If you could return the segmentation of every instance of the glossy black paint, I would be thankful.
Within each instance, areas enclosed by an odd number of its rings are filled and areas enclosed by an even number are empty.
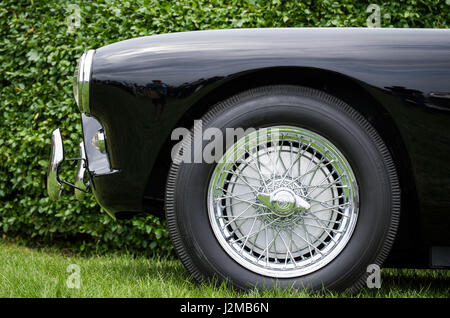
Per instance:
[[[97,49],[94,58],[91,88],[91,114],[99,120],[106,130],[111,168],[119,170],[117,174],[94,177],[95,193],[99,202],[112,213],[127,211],[142,211],[144,207],[144,196],[159,196],[162,192],[166,169],[170,161],[170,133],[179,125],[191,126],[196,118],[213,103],[231,94],[264,84],[299,84],[319,88],[339,96],[354,106],[371,120],[393,152],[401,175],[403,198],[401,231],[411,231],[404,244],[415,245],[415,240],[424,246],[439,245],[450,245],[450,169],[446,166],[450,161],[450,139],[449,135],[450,115],[450,30],[406,29],[332,28],[295,29],[245,29],[187,32],[139,38],[116,43]]]

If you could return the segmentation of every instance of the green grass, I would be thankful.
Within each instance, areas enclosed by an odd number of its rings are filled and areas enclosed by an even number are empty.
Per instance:
[[[135,257],[125,254],[115,254],[104,256],[96,256],[86,257],[74,255],[63,255],[61,251],[46,249],[35,250],[0,241],[0,297],[190,297],[223,297],[227,298],[264,297],[319,297],[303,291],[289,290],[251,291],[246,293],[234,290],[224,284],[197,284],[191,278],[180,262],[175,259],[155,257],[149,258],[142,256]],[[364,290],[352,297],[450,297],[450,271],[442,270],[405,270],[383,269],[382,274],[382,286],[380,290]],[[81,271],[81,286],[78,290],[66,287],[66,281],[70,274],[66,270],[70,264],[77,264]],[[346,296],[334,293],[326,293],[324,297],[339,297]]]

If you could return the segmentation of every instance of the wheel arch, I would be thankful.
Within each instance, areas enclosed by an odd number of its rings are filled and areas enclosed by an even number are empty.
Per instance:
[[[198,119],[210,109],[216,103],[234,95],[252,88],[270,85],[293,85],[309,87],[323,91],[342,100],[354,108],[366,118],[377,131],[389,149],[396,165],[399,176],[402,193],[400,224],[394,250],[408,250],[416,246],[413,242],[418,240],[417,231],[419,227],[419,212],[416,207],[418,201],[414,177],[408,152],[394,119],[389,112],[389,105],[384,104],[380,99],[373,94],[368,84],[338,73],[322,69],[303,67],[277,67],[248,71],[230,76],[209,90],[189,108],[177,123],[175,127],[182,127],[191,128],[193,119]],[[146,198],[153,198],[160,197],[165,186],[170,159],[170,153],[173,142],[168,139],[159,154],[155,165],[152,170],[146,193]],[[396,257],[392,257],[393,265],[397,262]],[[144,206],[151,206],[150,199]]]

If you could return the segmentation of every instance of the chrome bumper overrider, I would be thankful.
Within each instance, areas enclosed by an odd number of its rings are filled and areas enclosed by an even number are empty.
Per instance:
[[[51,153],[50,166],[47,178],[47,189],[50,199],[57,201],[63,189],[63,185],[65,184],[75,189],[75,197],[81,201],[84,197],[84,193],[89,192],[89,184],[84,183],[84,176],[86,169],[86,158],[83,141],[79,145],[80,158],[71,158],[65,159],[63,142],[59,128],[52,132],[52,148]],[[62,180],[59,175],[61,164],[65,161],[78,161],[78,166],[76,176],[75,184]]]
[[[63,186],[59,179],[59,166],[64,160],[64,148],[61,135],[59,128],[54,130],[52,134],[52,149],[51,153],[50,166],[47,178],[47,189],[49,197],[53,200],[57,200],[61,193]]]

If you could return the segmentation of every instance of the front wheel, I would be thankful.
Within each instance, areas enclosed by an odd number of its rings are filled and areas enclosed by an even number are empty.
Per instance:
[[[270,86],[247,91],[215,105],[202,119],[202,132],[212,128],[221,133],[215,135],[215,162],[179,162],[188,149],[195,151],[195,142],[186,143],[171,166],[166,191],[166,213],[170,234],[179,257],[190,273],[198,280],[214,277],[232,282],[238,288],[266,287],[286,287],[308,288],[314,291],[322,289],[357,291],[365,282],[368,264],[381,265],[393,242],[398,224],[400,195],[397,176],[392,159],[385,145],[374,129],[361,115],[340,100],[319,91],[307,88],[290,86]],[[202,150],[211,149],[211,143],[203,141]],[[230,139],[231,130],[236,137]]]

